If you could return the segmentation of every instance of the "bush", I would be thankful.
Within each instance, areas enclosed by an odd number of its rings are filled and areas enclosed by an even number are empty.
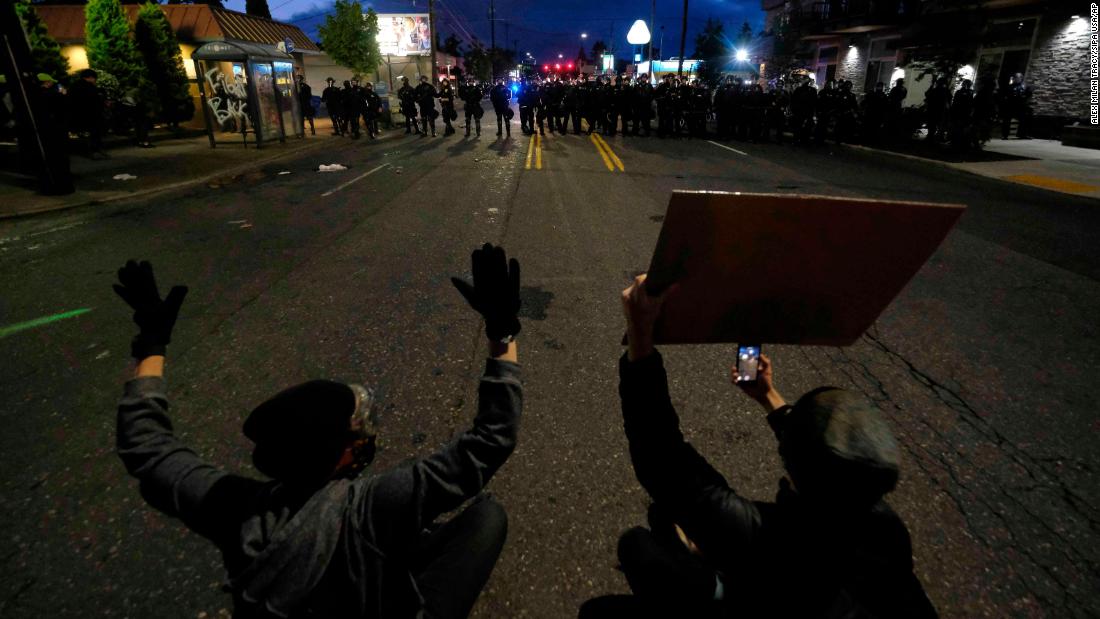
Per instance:
[[[38,16],[29,0],[18,0],[15,4],[16,13],[20,16],[31,50],[31,60],[33,68],[33,73],[47,73],[59,80],[69,73],[69,62],[61,53],[61,47],[48,33],[45,25]]]
[[[162,118],[172,125],[191,119],[195,110],[177,38],[162,10],[156,4],[146,3],[139,10],[134,28],[135,44],[144,62],[159,104]]]

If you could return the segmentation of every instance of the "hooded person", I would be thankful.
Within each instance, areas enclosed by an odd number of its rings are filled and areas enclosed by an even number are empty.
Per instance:
[[[177,285],[162,300],[149,262],[129,262],[119,272],[115,290],[132,309],[139,332],[130,344],[137,365],[134,378],[126,383],[117,418],[117,452],[129,473],[139,480],[142,497],[152,506],[213,542],[221,551],[237,617],[466,617],[495,565],[506,536],[507,518],[501,505],[481,491],[515,448],[523,394],[514,336],[519,333],[519,264],[506,261],[503,249],[487,245],[473,253],[473,284],[453,277],[454,285],[484,318],[489,354],[479,388],[478,412],[472,427],[437,451],[388,470],[371,470],[378,434],[378,401],[374,391],[359,384],[317,379],[286,389],[255,408],[244,423],[244,434],[253,442],[252,463],[268,480],[232,474],[202,460],[175,435],[168,414],[169,401],[163,376],[167,344],[188,289]],[[435,520],[473,500],[446,523]]]
[[[900,449],[880,411],[860,396],[831,387],[812,390],[789,407],[774,386],[772,363],[762,354],[756,381],[741,383],[735,365],[730,379],[766,411],[786,472],[773,503],[743,498],[684,438],[670,395],[662,357],[652,344],[653,328],[664,300],[675,288],[651,296],[641,275],[621,295],[627,320],[628,350],[619,361],[620,393],[624,427],[636,476],[653,501],[648,513],[649,528],[635,527],[622,534],[618,547],[619,563],[634,595],[596,598],[583,605],[580,617],[855,617],[927,618],[937,616],[914,573],[910,536],[903,522],[882,498],[898,484]]]

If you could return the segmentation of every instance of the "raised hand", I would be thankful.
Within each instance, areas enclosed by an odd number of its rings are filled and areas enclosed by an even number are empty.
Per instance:
[[[484,317],[487,337],[494,341],[503,341],[509,339],[519,333],[521,326],[518,320],[518,314],[521,304],[519,295],[520,281],[520,266],[516,259],[507,260],[504,249],[487,243],[481,248],[471,254],[473,281],[473,285],[457,277],[450,278],[453,284],[473,308]]]
[[[164,355],[182,303],[188,291],[186,286],[174,286],[165,298],[161,299],[151,265],[148,261],[137,262],[130,260],[118,272],[119,283],[113,285],[113,289],[134,311],[133,320],[139,328],[139,333],[132,339],[131,352],[134,358],[140,360],[153,355]]]

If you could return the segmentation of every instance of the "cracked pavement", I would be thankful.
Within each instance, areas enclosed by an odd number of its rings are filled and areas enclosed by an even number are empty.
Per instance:
[[[698,141],[609,138],[627,171],[609,173],[587,139],[555,136],[543,140],[543,170],[524,170],[525,141],[405,139],[401,134],[368,144],[333,139],[333,147],[272,165],[226,186],[181,191],[146,202],[123,203],[0,223],[0,327],[81,307],[89,313],[0,338],[4,359],[0,414],[0,617],[215,617],[229,612],[220,559],[211,545],[146,506],[114,454],[114,410],[128,369],[129,316],[109,288],[115,271],[129,256],[150,258],[164,283],[185,282],[191,286],[169,353],[168,382],[175,428],[202,456],[237,471],[252,472],[240,423],[251,407],[290,383],[319,376],[370,382],[385,403],[379,468],[434,448],[471,420],[481,354],[478,322],[446,280],[467,268],[469,250],[485,240],[501,243],[523,262],[525,409],[519,447],[489,487],[509,512],[509,538],[497,568],[473,612],[476,617],[571,617],[586,598],[627,590],[614,562],[617,534],[643,521],[647,502],[631,471],[618,409],[616,365],[623,328],[617,293],[648,263],[671,189],[792,192],[965,203],[970,207],[957,228],[869,331],[847,348],[769,346],[780,390],[790,399],[827,383],[860,392],[883,408],[903,447],[902,482],[888,500],[911,529],[917,574],[944,617],[1088,617],[1100,614],[1100,425],[1093,397],[1100,371],[1096,316],[1100,305],[1100,211],[1092,201],[972,177],[958,171],[846,149],[739,144],[744,156]],[[782,470],[764,415],[727,383],[730,346],[666,348],[671,390],[687,437],[746,497],[770,499]],[[383,163],[391,166],[326,197],[321,194]],[[317,174],[318,163],[351,164],[345,174]]]

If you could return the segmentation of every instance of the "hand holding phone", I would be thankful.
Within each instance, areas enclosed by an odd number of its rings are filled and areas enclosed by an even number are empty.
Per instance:
[[[751,384],[756,382],[758,376],[761,348],[759,345],[741,345],[738,349],[737,360],[734,381],[739,384]]]

